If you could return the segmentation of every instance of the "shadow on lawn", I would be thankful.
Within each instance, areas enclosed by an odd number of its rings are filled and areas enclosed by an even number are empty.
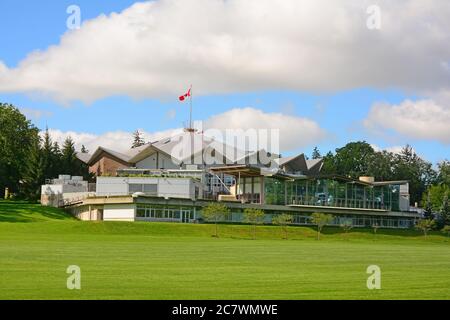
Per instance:
[[[20,223],[41,221],[46,220],[71,220],[74,218],[60,209],[49,207],[45,207],[38,204],[35,204],[23,201],[0,201],[0,222],[20,222]]]
[[[354,228],[346,233],[343,231],[341,227],[333,226],[328,226],[323,229],[321,233],[324,235],[338,235],[340,234],[344,236],[351,237],[356,234],[387,236],[417,237],[424,234],[418,230],[414,229],[399,229],[379,228],[375,234],[373,228]],[[317,233],[317,227],[311,226],[305,226],[313,231]],[[429,233],[433,235],[433,232]]]

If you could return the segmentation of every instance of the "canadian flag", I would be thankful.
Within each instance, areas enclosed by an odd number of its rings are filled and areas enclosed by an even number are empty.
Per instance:
[[[190,88],[187,93],[179,97],[179,100],[182,101],[183,101],[187,98],[191,96],[191,88]]]

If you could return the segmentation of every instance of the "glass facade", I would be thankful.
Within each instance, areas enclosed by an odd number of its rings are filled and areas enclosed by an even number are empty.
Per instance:
[[[412,228],[416,221],[412,218],[390,217],[386,216],[364,215],[353,215],[346,214],[342,215],[335,215],[329,226],[340,226],[345,223],[350,223],[354,227],[372,228],[375,225],[381,228]],[[314,225],[311,220],[311,215],[304,213],[288,212],[294,217],[292,225]],[[237,209],[232,209],[230,213],[224,218],[223,222],[236,223],[243,223],[243,210]],[[278,215],[287,212],[281,211],[272,211],[266,210],[265,213],[264,223],[271,224],[274,217]]]
[[[400,189],[400,185],[380,185],[376,186],[359,183],[352,181],[347,181],[329,178],[307,179],[287,180],[265,177],[264,182],[264,190],[265,204],[274,205],[300,205],[353,208],[366,209],[376,209],[392,211],[399,211]]]
[[[243,200],[248,203],[260,203],[261,199],[261,177],[242,177],[237,181],[238,187],[236,191],[236,195],[238,199]]]
[[[173,222],[190,222],[195,219],[195,211],[193,207],[166,206],[158,205],[138,205],[136,211],[136,220],[145,221],[150,221]]]

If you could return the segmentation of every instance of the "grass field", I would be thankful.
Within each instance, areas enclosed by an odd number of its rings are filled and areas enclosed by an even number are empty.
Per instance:
[[[251,240],[251,231],[247,225],[220,225],[220,239],[211,237],[212,226],[152,223],[90,222],[77,221],[59,210],[22,203],[0,202],[0,299],[450,299],[450,241],[443,235],[435,232],[426,239],[416,231],[380,230],[376,236],[369,230],[354,230],[344,235],[339,228],[328,228],[320,241],[315,240],[316,233],[313,229],[304,227],[290,227],[290,240],[282,240],[279,228],[270,226],[258,227],[258,240]],[[382,270],[382,290],[367,290],[366,267],[375,264]],[[81,269],[81,290],[67,290],[66,285],[66,267],[77,264]]]

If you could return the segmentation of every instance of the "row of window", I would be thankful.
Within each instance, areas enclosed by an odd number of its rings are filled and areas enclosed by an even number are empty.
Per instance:
[[[153,220],[170,221],[190,222],[198,217],[194,212],[194,208],[190,207],[169,207],[154,205],[148,206],[138,205],[136,214],[137,218]],[[384,228],[409,228],[414,226],[414,219],[405,219],[384,217],[366,216],[336,216],[330,224],[338,226],[350,222],[353,227],[371,227],[376,226]],[[301,225],[312,225],[311,217],[306,215],[293,214],[294,219],[293,223]],[[231,213],[225,217],[224,221],[231,222],[242,222],[243,214],[239,209],[238,211]],[[276,214],[266,214],[265,222],[269,223]]]
[[[191,220],[195,218],[194,213],[192,208],[187,209],[185,208],[172,208],[156,207],[138,206],[136,213],[136,217],[139,218],[163,219],[172,220]]]
[[[130,183],[129,186],[129,193],[144,192],[142,193],[153,194],[157,194],[158,186],[157,184],[134,184]]]

